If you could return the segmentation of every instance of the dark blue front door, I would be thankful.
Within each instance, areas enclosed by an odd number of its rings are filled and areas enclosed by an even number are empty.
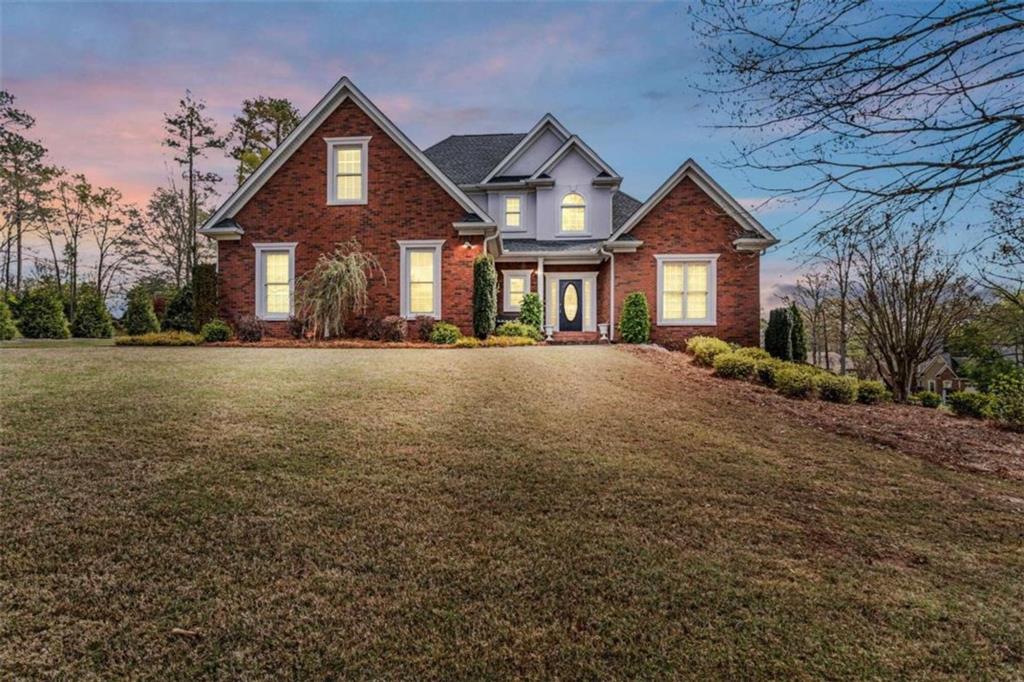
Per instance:
[[[560,280],[559,297],[559,331],[582,331],[582,309],[583,305],[582,294],[582,280]]]

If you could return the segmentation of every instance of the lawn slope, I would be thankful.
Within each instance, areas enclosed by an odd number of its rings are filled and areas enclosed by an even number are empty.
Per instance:
[[[0,677],[446,677],[907,677],[1018,676],[1024,662],[1024,482],[950,469],[730,398],[741,386],[720,382],[689,385],[686,375],[636,354],[609,347],[547,347],[482,351],[79,348],[0,351]]]

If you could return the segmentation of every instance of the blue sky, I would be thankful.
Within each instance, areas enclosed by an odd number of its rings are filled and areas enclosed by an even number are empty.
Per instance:
[[[38,134],[57,162],[101,184],[119,187],[129,199],[140,203],[169,176],[167,149],[161,148],[162,114],[172,109],[187,87],[204,100],[224,131],[243,98],[263,95],[289,98],[305,113],[341,75],[348,75],[422,148],[452,133],[524,131],[550,110],[626,178],[622,188],[643,200],[681,163],[691,155],[744,204],[784,241],[804,232],[812,220],[774,202],[747,177],[723,164],[739,132],[717,128],[712,99],[698,91],[704,66],[702,48],[691,30],[687,4],[532,4],[82,3],[0,3],[0,81],[38,121]],[[782,245],[764,260],[761,283],[767,299],[776,284],[793,281],[793,245]],[[218,157],[209,166],[230,178],[231,163]]]

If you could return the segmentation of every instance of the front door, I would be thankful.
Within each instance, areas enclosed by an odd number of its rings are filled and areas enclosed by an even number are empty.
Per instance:
[[[582,280],[578,279],[571,280],[560,280],[559,295],[559,331],[582,331],[582,310],[583,306],[582,293]]]

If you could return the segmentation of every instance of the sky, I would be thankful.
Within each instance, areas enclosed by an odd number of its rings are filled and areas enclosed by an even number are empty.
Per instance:
[[[785,243],[771,251],[762,261],[762,301],[771,304],[778,288],[794,281],[801,258],[793,242],[814,220],[757,189],[758,180],[728,167],[727,159],[739,132],[718,127],[712,99],[700,91],[705,58],[684,3],[469,4],[187,3],[24,3],[0,1],[0,86],[16,95],[18,106],[36,117],[35,136],[49,148],[53,161],[99,185],[119,188],[128,200],[140,204],[173,173],[169,150],[161,145],[163,113],[173,110],[186,88],[205,101],[223,133],[244,99],[261,95],[288,98],[305,114],[342,75],[347,75],[422,149],[454,133],[525,132],[547,111],[581,137],[624,177],[622,189],[644,200],[688,157],[693,157]],[[218,155],[207,166],[223,175],[222,197],[234,190],[231,161]]]

